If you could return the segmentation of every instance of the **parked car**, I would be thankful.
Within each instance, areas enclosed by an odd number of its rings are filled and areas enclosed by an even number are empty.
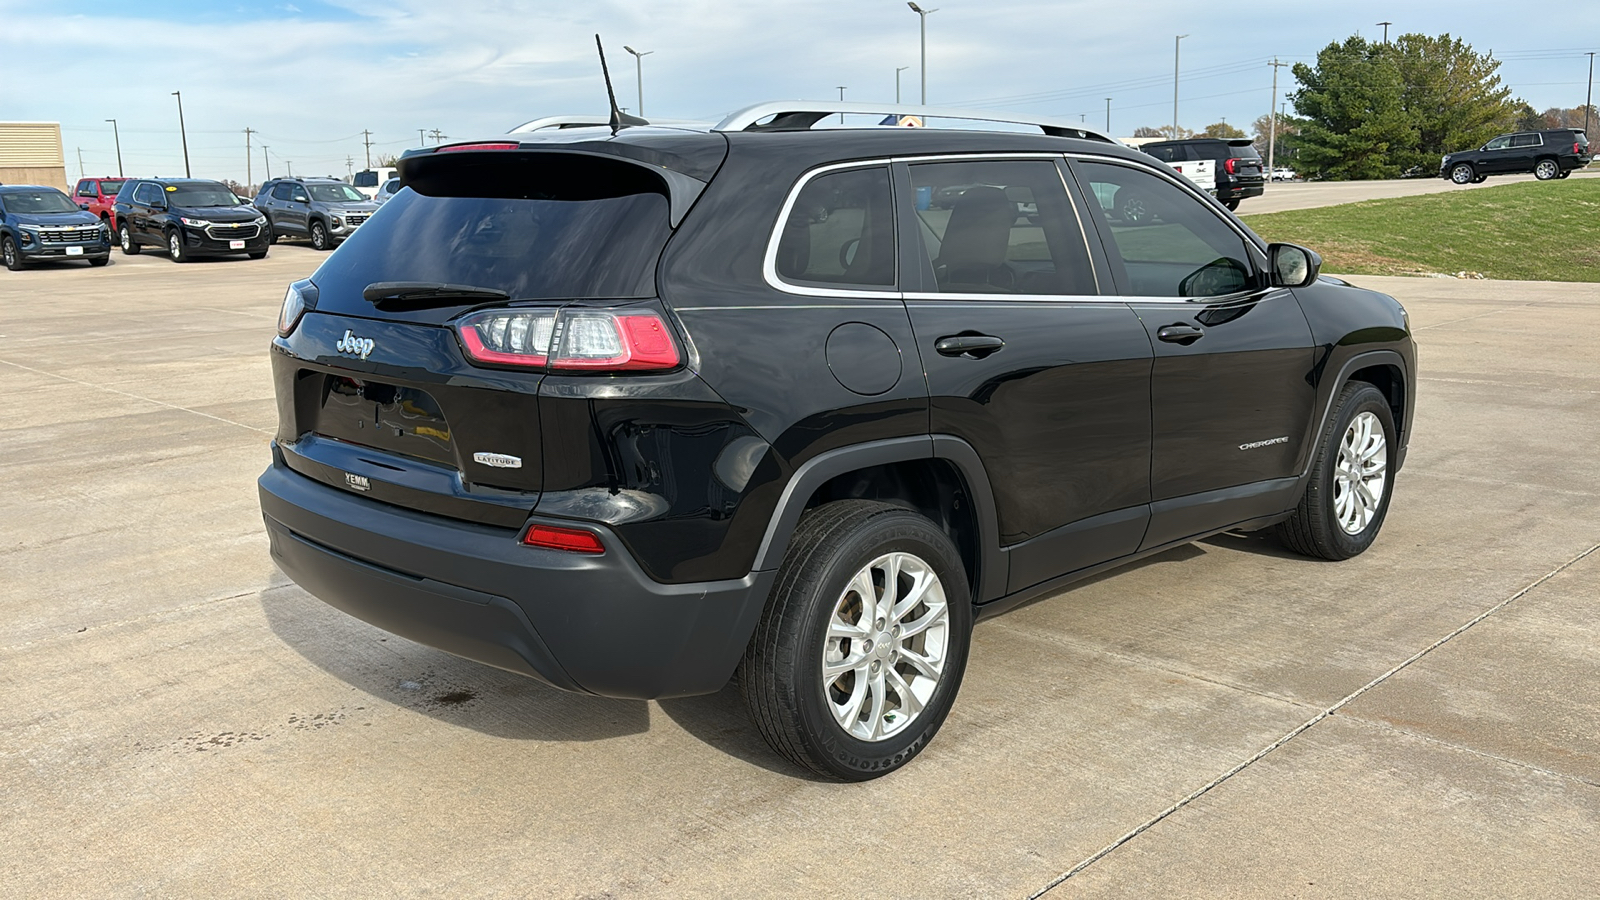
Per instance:
[[[1141,150],[1169,164],[1185,161],[1211,160],[1214,164],[1215,196],[1231,210],[1237,210],[1242,200],[1263,195],[1264,163],[1251,139],[1196,138],[1176,141],[1162,141],[1143,144]]]
[[[73,198],[78,207],[95,214],[97,218],[106,223],[108,233],[115,233],[116,227],[114,215],[114,208],[116,196],[127,179],[123,178],[100,177],[80,179],[73,191]]]
[[[8,270],[16,271],[33,262],[81,259],[93,266],[105,266],[110,258],[110,232],[97,216],[80,208],[63,192],[54,187],[27,185],[0,185],[0,259]]]
[[[1320,257],[1306,248],[1265,242],[1170,168],[1078,124],[1033,120],[1043,134],[961,128],[809,128],[838,112],[919,113],[857,104],[765,103],[699,129],[640,126],[412,150],[399,163],[406,185],[348,246],[286,292],[270,354],[280,419],[258,490],[274,560],[296,583],[331,605],[396,634],[566,689],[611,697],[658,698],[717,692],[735,674],[758,729],[781,755],[822,776],[861,781],[898,769],[925,747],[946,718],[963,677],[974,623],[1097,573],[1223,531],[1275,528],[1287,549],[1333,561],[1363,553],[1379,535],[1411,431],[1417,360],[1405,310],[1390,297],[1319,275]],[[1135,197],[1149,221],[1130,225],[1114,212]],[[947,211],[930,201],[965,186]]]
[[[222,183],[203,179],[154,178],[129,180],[120,191],[115,206],[118,240],[123,254],[136,255],[146,246],[163,247],[174,262],[187,262],[196,257],[243,253],[253,260],[265,257],[268,251],[266,220],[255,208],[244,204]]]
[[[378,205],[381,205],[389,199],[401,189],[401,182],[398,176],[387,180],[379,189],[373,198],[373,202]]]
[[[379,167],[365,170],[353,174],[351,181],[352,186],[365,197],[370,199],[375,197],[382,185],[395,176],[396,167]]]
[[[1587,166],[1592,159],[1587,136],[1582,128],[1565,128],[1552,130],[1519,132],[1497,136],[1477,150],[1452,153],[1442,157],[1438,176],[1460,185],[1484,182],[1490,175],[1533,173],[1538,180],[1549,180],[1568,177],[1572,171]]]
[[[370,217],[378,206],[350,185],[333,178],[281,178],[263,183],[254,205],[269,219],[271,240],[275,242],[282,237],[304,237],[318,250],[330,250],[345,239]]]

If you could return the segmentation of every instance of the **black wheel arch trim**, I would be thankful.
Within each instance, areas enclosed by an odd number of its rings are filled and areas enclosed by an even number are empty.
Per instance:
[[[1410,423],[1414,410],[1414,376],[1404,357],[1397,351],[1384,349],[1359,352],[1343,362],[1334,378],[1326,382],[1328,386],[1327,396],[1322,402],[1322,411],[1315,421],[1315,428],[1310,434],[1313,442],[1321,435],[1334,411],[1334,405],[1342,388],[1356,371],[1380,365],[1392,365],[1400,371],[1405,402],[1401,417],[1394,423],[1398,431],[1396,472],[1401,466],[1409,440]],[[1314,465],[1316,449],[1313,445],[1307,454],[1306,465],[1299,477],[1302,491]]]
[[[832,478],[863,468],[924,459],[938,459],[950,462],[962,476],[978,521],[979,541],[976,578],[971,579],[977,603],[1003,596],[1006,589],[1007,565],[999,545],[998,528],[992,489],[981,459],[974,448],[963,439],[948,435],[915,435],[853,445],[822,453],[799,466],[785,485],[752,565],[752,571],[775,570],[781,563],[795,529],[812,495]]]

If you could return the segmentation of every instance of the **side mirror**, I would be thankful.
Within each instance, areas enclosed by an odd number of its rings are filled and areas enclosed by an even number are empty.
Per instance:
[[[77,204],[80,209],[85,211],[89,210],[89,204],[86,202],[80,202]]]
[[[1308,286],[1317,280],[1322,262],[1320,255],[1307,248],[1292,244],[1274,243],[1268,249],[1271,278],[1271,286],[1277,288],[1295,288]]]
[[[296,194],[291,198],[293,202],[305,204],[309,204],[310,201],[308,195]]]

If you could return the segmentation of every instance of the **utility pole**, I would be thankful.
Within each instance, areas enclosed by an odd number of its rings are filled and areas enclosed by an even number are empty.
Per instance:
[[[353,179],[353,157],[347,154],[347,177]]]
[[[846,89],[846,86],[837,86],[837,90],[839,91],[839,98],[841,102],[843,102]],[[841,111],[839,118],[841,124],[845,123],[845,115]]]
[[[901,94],[901,73],[910,66],[904,66],[895,68],[896,105],[902,103]]]
[[[370,139],[372,134],[371,130],[364,130],[362,133],[364,137],[364,141],[366,156],[366,169],[370,170],[372,168],[370,150],[372,143]]]
[[[426,141],[424,129],[419,128],[419,146],[425,146]]]
[[[1270,184],[1275,163],[1275,146],[1278,127],[1278,108],[1277,95],[1278,69],[1289,64],[1281,62],[1275,57],[1270,64],[1273,68],[1272,100],[1269,109],[1269,145],[1267,183]]]
[[[186,177],[192,177],[186,139],[186,129],[184,125],[183,110],[181,100],[181,91],[176,91],[171,94],[177,98],[177,102],[180,120],[180,132],[182,139]]]
[[[251,149],[251,136],[254,130],[248,127],[243,130],[246,138],[247,154],[247,181],[245,185],[247,189],[253,187],[253,155]]]
[[[76,148],[80,171],[80,179],[85,178],[84,167],[82,156],[81,147]]]
[[[655,51],[638,51],[630,46],[625,45],[624,50],[634,56],[636,60],[636,70],[638,105],[638,116],[644,117],[644,110],[642,90],[642,57],[653,53]]]
[[[1172,141],[1180,138],[1178,121],[1179,99],[1179,65],[1181,40],[1190,35],[1178,35],[1175,39],[1174,74],[1174,112],[1173,116]]]
[[[925,106],[927,102],[926,31],[926,20],[928,15],[938,11],[938,9],[923,10],[916,2],[908,2],[908,7],[920,16],[921,78],[921,96],[920,103]]]
[[[442,140],[449,136],[444,135],[440,129],[434,128],[431,133],[435,140],[436,145],[442,144]]]
[[[104,120],[113,124],[114,135],[118,164],[118,169],[119,177],[124,177],[122,159],[120,151],[120,137],[117,122],[115,118]]]
[[[1106,132],[1109,137],[1111,130],[1111,110],[1112,98],[1108,97],[1106,100]]]
[[[292,165],[292,160],[286,160],[286,165],[288,172],[288,177],[293,178]]]
[[[1388,28],[1393,22],[1384,21],[1376,24],[1383,27],[1383,42],[1386,46],[1388,43]]]
[[[270,159],[267,145],[263,145],[263,156],[267,180],[271,180],[270,167]]]
[[[1586,96],[1584,128],[1586,137],[1588,135],[1592,105],[1592,92],[1594,60],[1597,52],[1591,51],[1586,54],[1589,58],[1589,69],[1588,84]]]

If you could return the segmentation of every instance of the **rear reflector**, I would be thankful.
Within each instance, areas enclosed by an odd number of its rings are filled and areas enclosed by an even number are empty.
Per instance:
[[[502,143],[476,143],[446,146],[438,148],[435,152],[483,151],[488,150],[515,150],[520,148],[520,143],[506,142]]]
[[[536,524],[529,527],[522,540],[525,545],[562,551],[593,554],[603,554],[605,549],[598,536],[590,531]]]

